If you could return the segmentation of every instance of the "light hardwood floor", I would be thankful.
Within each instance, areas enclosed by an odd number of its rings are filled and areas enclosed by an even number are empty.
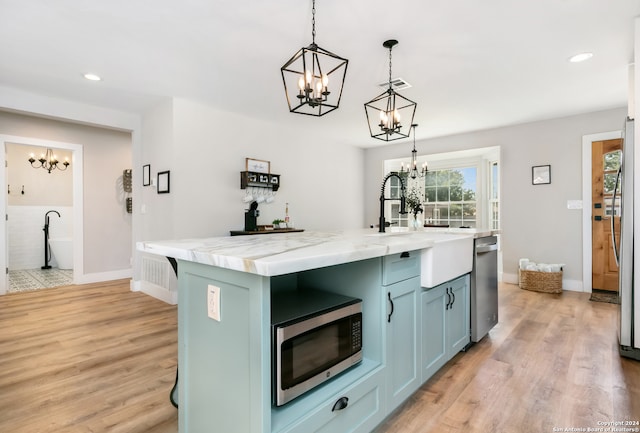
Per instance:
[[[0,433],[79,432],[133,432],[177,433],[177,411],[170,403],[168,397],[174,382],[177,359],[177,309],[142,293],[129,291],[129,280],[50,289],[0,296]]]
[[[15,433],[60,432],[128,432],[177,433],[177,410],[170,405],[168,395],[175,377],[176,353],[176,308],[142,294],[129,291],[129,280],[77,286],[0,296],[0,432]],[[640,420],[640,362],[619,358],[616,347],[616,305],[590,302],[587,294],[567,292],[555,295],[522,291],[516,285],[500,285],[500,324],[482,341],[456,357],[431,379],[378,429],[376,433],[479,432],[553,432],[555,428],[596,428],[599,422]]]

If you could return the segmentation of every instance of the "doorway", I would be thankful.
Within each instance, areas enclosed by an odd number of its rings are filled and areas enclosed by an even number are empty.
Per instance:
[[[83,149],[82,145],[27,137],[4,135],[0,135],[0,143],[3,149],[2,156],[4,163],[0,163],[0,175],[4,180],[4,187],[7,192],[11,189],[7,181],[7,146],[14,144],[31,146],[42,148],[62,149],[71,153],[71,168],[73,178],[72,187],[72,207],[70,207],[73,217],[72,236],[73,264],[72,279],[71,283],[75,285],[84,271],[83,266],[83,170],[82,166],[83,156]],[[0,295],[7,293],[10,287],[9,274],[9,249],[10,245],[9,226],[6,217],[2,219],[3,226],[0,230],[0,241],[6,246],[0,250],[0,266],[5,269],[5,278],[0,279]],[[0,201],[0,211],[8,216],[8,203],[7,194],[2,194]],[[69,281],[58,275],[57,281]],[[17,193],[22,194],[21,186]]]
[[[622,140],[618,139],[592,141],[592,169],[591,173],[592,195],[592,291],[601,290],[611,292],[618,292],[618,267],[616,261],[614,249],[614,235],[618,246],[620,237],[620,206],[621,202],[618,173],[620,167]]]

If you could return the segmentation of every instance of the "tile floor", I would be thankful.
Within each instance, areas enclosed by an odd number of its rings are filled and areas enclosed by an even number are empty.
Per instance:
[[[20,292],[60,286],[69,285],[73,283],[73,270],[62,270],[54,268],[44,270],[40,269],[18,270],[9,271],[9,286],[8,293]]]

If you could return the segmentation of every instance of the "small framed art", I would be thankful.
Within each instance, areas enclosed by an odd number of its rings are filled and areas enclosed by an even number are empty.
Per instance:
[[[259,160],[251,158],[246,158],[246,171],[258,173],[269,174],[270,172],[270,161]]]
[[[161,171],[163,172],[158,172],[157,177],[157,193],[160,194],[165,193],[169,193],[170,191],[170,171]]]
[[[539,166],[532,166],[532,185],[551,184],[550,165],[543,165]]]
[[[149,186],[151,182],[150,168],[150,164],[147,164],[143,166],[143,186]]]

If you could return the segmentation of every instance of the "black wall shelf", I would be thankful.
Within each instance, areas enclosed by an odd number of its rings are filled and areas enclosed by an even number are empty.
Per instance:
[[[276,191],[279,189],[280,183],[280,174],[272,174],[262,173],[247,171],[241,171],[240,174],[241,185],[241,189],[245,189],[248,187],[252,187],[267,188]]]

